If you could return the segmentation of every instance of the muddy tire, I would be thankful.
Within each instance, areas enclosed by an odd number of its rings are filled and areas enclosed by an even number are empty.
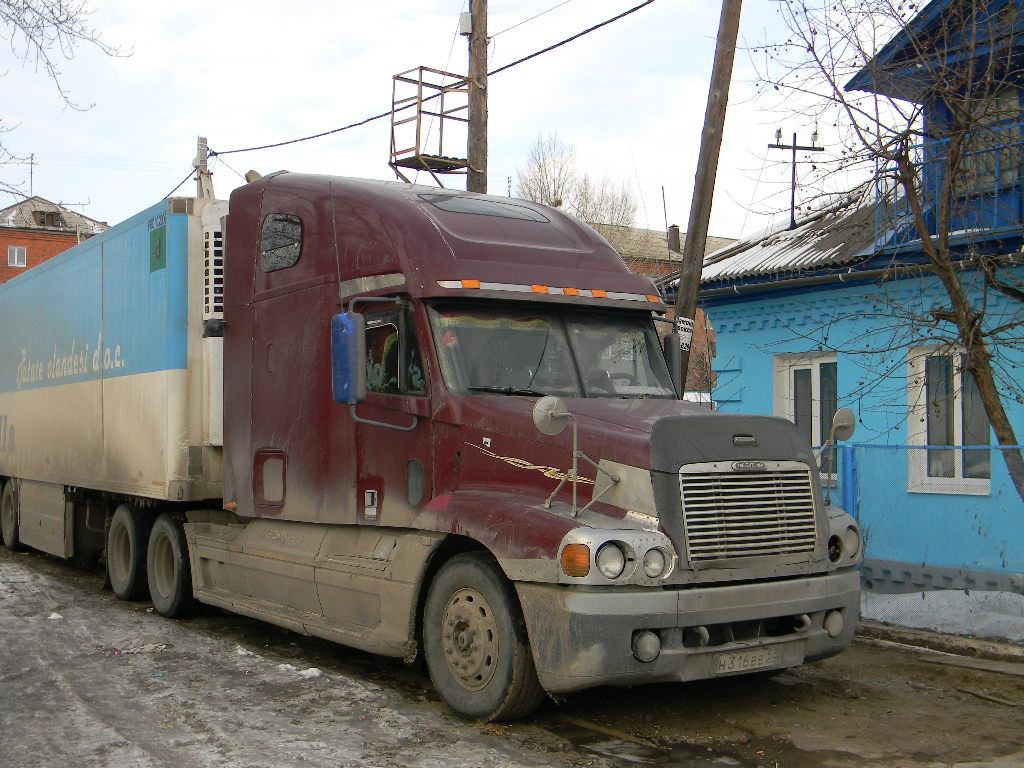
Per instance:
[[[170,618],[186,618],[197,614],[199,603],[194,597],[187,543],[182,523],[177,517],[165,513],[158,517],[150,532],[147,551],[147,573],[149,593],[155,609],[160,615]]]
[[[514,590],[489,557],[481,553],[467,553],[453,558],[439,570],[430,588],[424,610],[424,653],[431,679],[443,700],[459,715],[474,720],[511,720],[527,716],[543,701],[545,694],[538,681],[523,619]]]
[[[110,521],[106,543],[106,567],[111,587],[115,595],[122,600],[140,600],[145,598],[148,592],[147,571],[147,545],[152,521],[125,503],[118,507]]]
[[[20,509],[17,482],[12,479],[5,484],[0,499],[0,535],[5,546],[12,551],[19,551],[24,549],[20,539]]]

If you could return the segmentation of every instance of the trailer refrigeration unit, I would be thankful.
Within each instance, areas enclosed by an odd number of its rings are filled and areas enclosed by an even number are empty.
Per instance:
[[[422,653],[440,696],[466,718],[509,719],[528,714],[544,697],[599,685],[691,680],[789,667],[835,654],[849,645],[858,619],[861,537],[854,519],[825,502],[816,458],[790,422],[772,417],[719,414],[679,400],[652,320],[667,310],[650,280],[630,273],[617,253],[590,228],[557,211],[531,202],[403,184],[280,172],[240,187],[227,203],[204,197],[168,199],[0,287],[0,515],[4,544],[105,563],[114,593],[122,599],[151,599],[160,614],[182,618],[203,602],[368,651],[410,659]]]

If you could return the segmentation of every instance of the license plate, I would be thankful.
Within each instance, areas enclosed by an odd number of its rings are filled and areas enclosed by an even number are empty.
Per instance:
[[[781,656],[778,646],[773,645],[753,649],[715,654],[712,659],[711,670],[712,675],[732,674],[779,666],[782,662]]]

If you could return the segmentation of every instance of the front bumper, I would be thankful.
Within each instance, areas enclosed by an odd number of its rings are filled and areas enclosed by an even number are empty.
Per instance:
[[[565,693],[599,685],[629,685],[652,682],[693,680],[750,671],[744,659],[754,659],[755,669],[787,667],[833,655],[850,646],[859,616],[860,572],[853,568],[826,575],[746,584],[674,589],[652,588],[592,588],[516,582],[541,685],[550,693]],[[652,662],[640,662],[633,654],[633,639],[638,631],[651,630],[661,639],[661,654]],[[775,647],[763,655],[738,652]]]

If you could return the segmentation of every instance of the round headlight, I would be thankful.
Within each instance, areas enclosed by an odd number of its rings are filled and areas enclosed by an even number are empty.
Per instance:
[[[647,551],[643,559],[643,569],[645,574],[650,578],[658,578],[664,573],[666,566],[666,558],[663,551],[655,548]]]
[[[843,557],[844,552],[842,539],[836,535],[832,535],[827,542],[828,556],[831,562],[836,563]]]
[[[607,578],[614,579],[618,577],[623,573],[626,562],[626,556],[622,549],[615,543],[609,542],[601,546],[597,552],[595,560],[599,572]]]
[[[850,557],[856,557],[860,550],[861,544],[861,538],[858,530],[854,525],[849,525],[843,535],[843,543],[846,550]]]

